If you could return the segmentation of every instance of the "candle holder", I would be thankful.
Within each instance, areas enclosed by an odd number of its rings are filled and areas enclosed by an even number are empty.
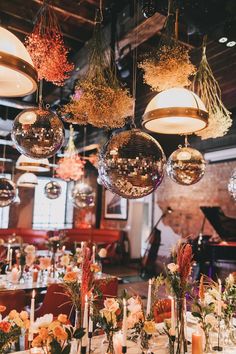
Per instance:
[[[91,345],[92,347],[92,332],[88,332],[89,347],[89,354],[91,354],[92,350]]]
[[[223,351],[223,347],[220,344],[221,327],[221,323],[220,325],[221,320],[221,316],[218,316],[218,332],[217,341],[217,345],[212,347],[213,350],[216,351],[220,352]]]
[[[127,352],[127,346],[122,346],[122,354],[128,353]]]
[[[81,354],[86,354],[87,348],[86,346],[81,346]]]

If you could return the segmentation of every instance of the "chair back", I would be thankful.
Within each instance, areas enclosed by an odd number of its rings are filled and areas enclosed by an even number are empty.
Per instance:
[[[159,299],[161,300],[157,300],[154,305],[153,310],[154,319],[156,323],[160,323],[167,319],[171,318],[171,300],[169,299]]]
[[[42,304],[35,312],[35,317],[37,318],[49,313],[52,313],[54,317],[56,317],[60,314],[65,314],[70,318],[71,318],[73,305],[69,297],[66,295],[64,287],[60,284],[54,283],[56,284],[50,284],[48,288]]]
[[[8,315],[10,311],[14,309],[19,312],[20,312],[25,309],[24,308],[26,304],[26,296],[24,290],[8,290],[4,291],[1,291],[0,294],[0,305],[4,305],[6,308],[6,309],[2,314],[3,318],[7,315]]]

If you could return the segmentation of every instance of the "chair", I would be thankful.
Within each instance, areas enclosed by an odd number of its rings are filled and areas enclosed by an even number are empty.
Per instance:
[[[35,317],[37,318],[49,313],[52,313],[54,317],[56,317],[60,314],[65,314],[69,317],[71,318],[72,314],[72,308],[73,306],[69,297],[66,295],[64,287],[60,284],[51,284],[48,288],[42,304],[35,312]]]
[[[161,299],[156,301],[153,307],[153,311],[154,319],[156,323],[160,323],[167,319],[171,318],[171,300],[169,299]]]
[[[5,290],[0,292],[0,305],[4,305],[6,308],[6,309],[2,314],[3,317],[5,317],[10,311],[14,309],[19,312],[23,310],[25,310],[24,309],[26,302],[26,298],[24,290]]]

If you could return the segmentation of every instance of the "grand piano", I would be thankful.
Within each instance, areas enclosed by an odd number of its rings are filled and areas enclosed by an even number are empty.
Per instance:
[[[226,216],[220,207],[217,206],[213,207],[200,207],[204,215],[204,219],[201,231],[197,239],[194,240],[193,244],[193,248],[195,259],[199,265],[199,274],[202,273],[209,275],[211,277],[216,278],[218,273],[223,271],[223,268],[226,268],[226,274],[228,269],[231,271],[236,271],[236,219]],[[204,225],[206,219],[209,221],[221,239],[221,241],[216,243],[211,241],[211,236],[207,235],[204,235]]]

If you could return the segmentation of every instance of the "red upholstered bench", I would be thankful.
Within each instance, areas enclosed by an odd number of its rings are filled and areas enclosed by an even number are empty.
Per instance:
[[[4,239],[7,243],[9,239],[12,239],[17,236],[22,238],[23,242],[23,243],[34,244],[37,248],[38,249],[47,249],[46,243],[48,239],[47,231],[43,230],[37,230],[21,228],[11,228],[9,229],[0,229],[0,238]]]

